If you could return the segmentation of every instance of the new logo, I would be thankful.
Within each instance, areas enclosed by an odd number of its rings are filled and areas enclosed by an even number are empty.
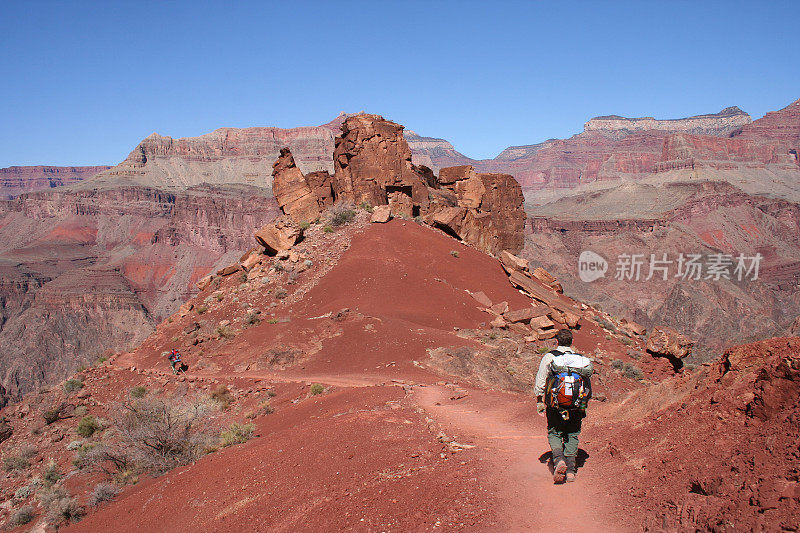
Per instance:
[[[580,253],[578,260],[578,270],[579,278],[584,282],[591,282],[603,277],[608,269],[608,263],[602,256],[592,251],[587,250]]]

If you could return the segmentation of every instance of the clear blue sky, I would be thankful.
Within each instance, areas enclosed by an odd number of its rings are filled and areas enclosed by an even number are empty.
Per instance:
[[[460,151],[474,158],[493,157],[507,146],[578,134],[588,117],[611,114],[673,118],[716,111],[737,104],[756,118],[800,98],[800,41],[796,2],[435,2],[334,1],[318,2],[10,2],[0,3],[0,73],[0,166],[40,164],[116,164],[141,140],[154,131],[175,137],[199,135],[220,127],[317,125],[329,121],[341,111],[379,113],[424,135],[445,137]]]

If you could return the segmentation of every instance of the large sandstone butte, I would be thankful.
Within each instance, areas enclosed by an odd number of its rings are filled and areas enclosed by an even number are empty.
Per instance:
[[[324,171],[304,175],[296,165],[289,149],[284,147],[273,166],[273,193],[283,212],[299,223],[316,219],[325,208],[335,202],[357,205],[388,206],[391,215],[409,218],[420,216],[427,222],[484,251],[495,254],[507,249],[515,253],[522,249],[525,218],[523,207],[524,198],[520,186],[511,175],[477,173],[469,166],[442,169],[438,178],[426,167],[413,165],[411,149],[403,136],[403,127],[378,115],[359,114],[346,117],[341,125],[342,133],[335,141],[334,160],[335,173],[332,177]]]

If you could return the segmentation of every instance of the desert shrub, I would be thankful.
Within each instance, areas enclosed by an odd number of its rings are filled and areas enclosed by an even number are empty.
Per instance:
[[[310,389],[310,393],[313,395],[317,395],[322,394],[325,390],[324,386],[316,383],[311,385]]]
[[[596,320],[597,324],[603,328],[607,330],[612,332],[616,332],[616,327],[609,321],[603,318],[598,317]]]
[[[34,494],[35,488],[29,484],[20,487],[16,490],[14,494],[14,498],[18,500],[23,500],[29,497]]]
[[[220,385],[211,393],[210,397],[213,401],[219,405],[221,409],[225,410],[229,408],[234,401],[234,397],[228,387],[224,385]]]
[[[71,417],[81,417],[85,416],[88,412],[88,407],[84,405],[80,405],[76,407],[75,408],[71,413]]]
[[[222,301],[224,298],[224,294],[220,293],[215,293],[213,296],[215,300],[219,302]]]
[[[62,477],[61,473],[59,472],[57,464],[51,459],[46,466],[43,473],[42,478],[46,486],[50,486],[54,485],[57,481],[61,479]]]
[[[455,250],[451,250],[449,254],[455,258],[458,258],[459,256],[459,252]]]
[[[49,522],[57,526],[66,522],[77,522],[85,515],[85,511],[83,507],[79,505],[76,499],[70,496],[68,492],[62,487],[56,486],[49,490],[42,493],[39,498],[43,508],[46,510],[46,517]]]
[[[81,389],[83,387],[83,383],[81,380],[74,378],[66,380],[63,387],[65,392],[69,394]]]
[[[282,262],[278,261],[274,261],[272,269],[276,271],[274,272],[282,272],[286,270],[285,267]]]
[[[97,364],[101,364],[107,361],[108,361],[108,357],[104,356],[102,356],[97,359]]]
[[[612,368],[617,369],[615,370],[620,370],[624,367],[624,363],[622,360],[618,359],[614,359],[611,364]]]
[[[208,307],[205,305],[201,305],[197,307],[196,310],[198,314],[203,314],[208,311]]]
[[[640,380],[644,378],[644,374],[640,368],[630,363],[625,363],[623,367],[623,374],[630,379]]]
[[[629,346],[633,344],[633,340],[627,337],[623,337],[619,339],[621,343],[622,343]]]
[[[249,419],[254,419],[259,416],[272,414],[274,412],[274,408],[270,404],[269,399],[259,403],[258,407],[253,411],[249,412],[245,417]]]
[[[310,228],[311,224],[311,223],[307,221],[304,221],[299,223],[299,227],[304,231]]]
[[[229,326],[225,325],[218,325],[215,331],[219,339],[223,339],[227,340],[233,338],[235,335],[233,331]]]
[[[254,326],[258,325],[261,321],[261,320],[256,312],[249,312],[244,318],[243,322],[245,327]]]
[[[136,472],[147,472],[156,475],[196,460],[203,454],[212,438],[207,415],[207,404],[182,398],[164,398],[150,395],[144,398],[133,400],[111,411],[116,415],[110,422],[110,436],[96,446],[87,446],[78,453],[73,464],[80,468],[95,467],[107,473]]]
[[[364,201],[358,206],[362,209],[369,213],[373,213],[374,209],[372,205],[368,202]]]
[[[79,435],[86,438],[91,437],[94,433],[100,429],[100,424],[94,416],[89,415],[82,418],[77,426],[76,431]]]
[[[323,232],[326,233],[332,233],[334,232],[333,228],[329,225],[325,225],[323,228]]]
[[[540,354],[544,354],[550,351],[550,348],[546,346],[540,346],[537,350],[538,353]]]
[[[139,385],[130,389],[129,395],[133,398],[143,398],[148,392],[147,388],[141,385]]]
[[[35,445],[29,444],[22,444],[17,451],[17,455],[21,457],[26,459],[30,459],[37,455],[39,449]]]
[[[253,435],[255,429],[255,425],[251,423],[247,424],[243,424],[233,423],[225,430],[220,433],[221,446],[226,447],[247,442]]]
[[[13,528],[30,523],[34,517],[34,510],[32,506],[28,505],[22,507],[12,514],[7,523],[8,528]]]
[[[112,483],[106,482],[102,482],[97,484],[89,496],[87,502],[89,506],[95,507],[102,503],[111,501],[119,494],[120,490],[117,486]]]
[[[285,299],[288,295],[287,291],[284,288],[280,288],[276,290],[274,295],[276,299]]]
[[[3,459],[4,467],[7,472],[9,472],[26,469],[30,466],[30,461],[26,458],[15,455],[11,456],[8,456]]]
[[[80,470],[91,467],[95,461],[95,455],[93,452],[97,447],[97,443],[82,443],[76,449],[75,447],[76,454],[72,462],[74,467]]]
[[[348,224],[353,220],[356,214],[354,210],[348,208],[340,207],[336,207],[331,214],[330,221],[329,221],[331,226],[336,227]]]

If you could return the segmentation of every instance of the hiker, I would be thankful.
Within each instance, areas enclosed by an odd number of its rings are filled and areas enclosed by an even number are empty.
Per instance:
[[[591,360],[575,352],[570,347],[573,340],[572,332],[568,329],[562,329],[556,334],[557,348],[545,354],[542,359],[537,373],[534,390],[537,400],[537,411],[540,416],[546,417],[548,440],[552,451],[553,479],[555,483],[571,482],[575,481],[579,436],[581,429],[582,419],[586,416],[585,409],[591,394],[590,377],[593,371]]]
[[[176,374],[182,369],[182,363],[180,353],[175,349],[173,349],[168,356],[172,369],[173,373]]]

